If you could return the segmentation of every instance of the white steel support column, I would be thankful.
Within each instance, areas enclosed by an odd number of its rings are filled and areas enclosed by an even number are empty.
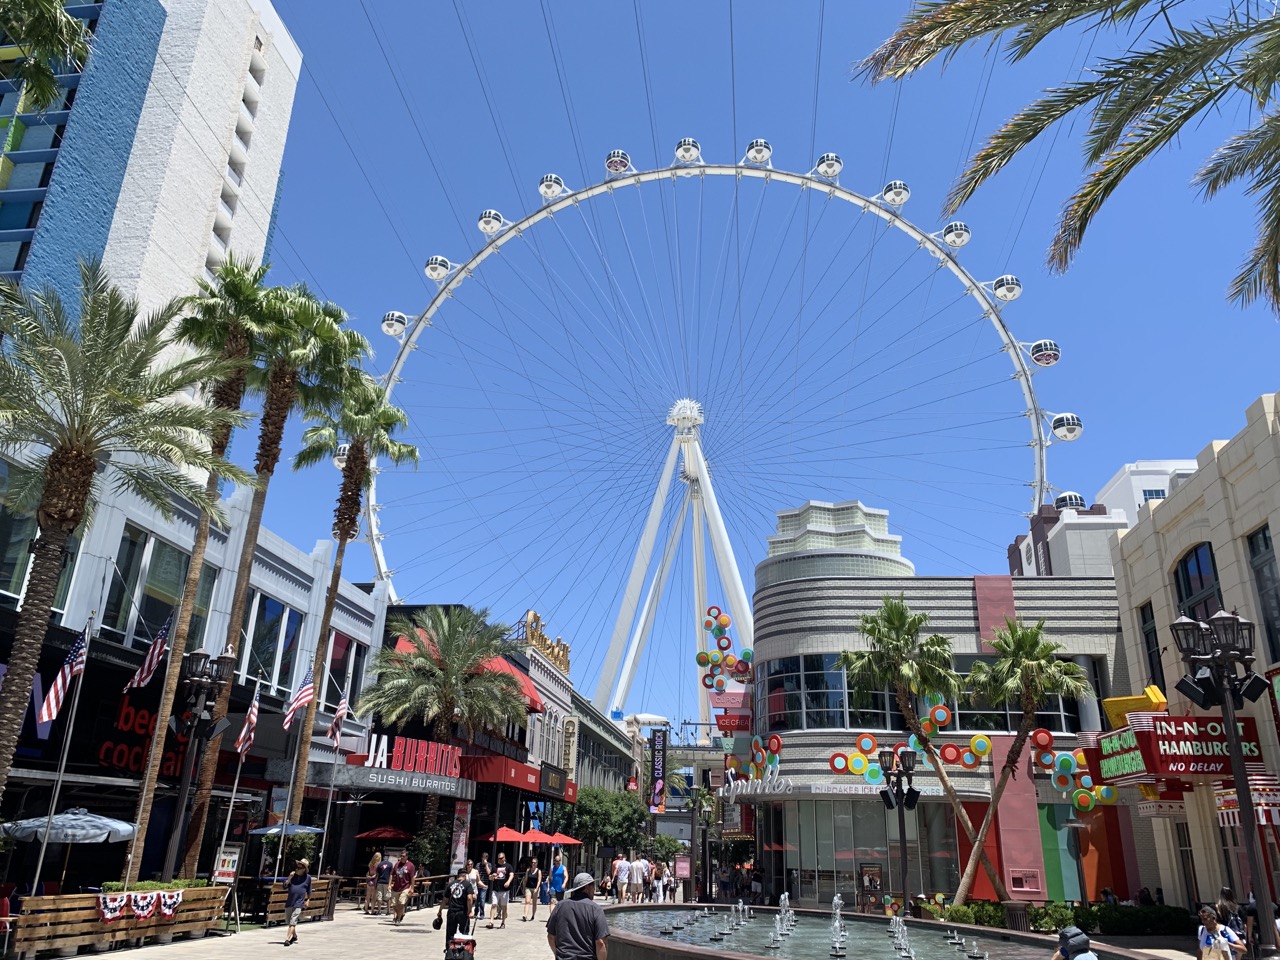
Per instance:
[[[680,431],[673,438],[645,524],[635,559],[633,563],[593,702],[597,709],[605,711],[617,676],[628,632],[633,624],[644,578],[650,563],[663,507],[669,491],[681,442]]]
[[[713,552],[722,585],[727,594],[726,600],[734,623],[734,629],[740,648],[744,650],[753,648],[753,619],[745,590],[713,488],[709,472],[700,444],[700,439],[695,436],[693,442],[687,445],[686,464],[688,464],[691,451],[705,505]]]
[[[670,572],[672,561],[683,532],[690,499],[687,493],[671,530],[657,569],[646,596],[623,658],[619,680],[610,699],[609,706],[610,712],[623,709],[632,684],[640,658],[650,634],[664,587]]]
[[[707,652],[709,632],[703,628],[703,620],[706,615],[707,604],[707,591],[704,526],[705,520],[700,481],[692,477],[689,482],[693,511],[692,527],[693,545],[693,570],[695,607],[694,626],[698,652]],[[711,714],[709,690],[699,683],[699,705],[700,721],[703,725],[699,730],[699,738],[708,737]]]

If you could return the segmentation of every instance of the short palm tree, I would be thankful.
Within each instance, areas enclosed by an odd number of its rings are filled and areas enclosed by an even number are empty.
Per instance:
[[[902,597],[885,596],[879,611],[862,616],[859,629],[867,649],[842,651],[836,665],[846,670],[847,686],[851,692],[891,691],[908,728],[919,740],[961,827],[972,842],[976,831],[933,745],[925,735],[915,705],[916,694],[932,693],[953,701],[959,691],[959,679],[954,670],[951,640],[936,633],[922,639],[920,635],[928,622],[928,614],[912,612]],[[981,860],[1001,900],[1009,899],[1002,879],[980,846],[976,846]]]
[[[258,339],[258,364],[248,368],[248,387],[264,396],[255,463],[255,484],[236,574],[225,648],[238,656],[254,558],[269,484],[280,458],[285,424],[295,411],[334,403],[350,365],[369,350],[366,338],[345,326],[346,314],[334,304],[316,298],[304,285],[288,288],[272,288],[267,299],[273,319]],[[210,740],[201,762],[188,829],[182,876],[195,876],[217,766],[220,736]],[[232,686],[228,683],[219,696],[213,715],[215,723],[227,715]]]
[[[0,28],[10,42],[17,45],[23,56],[12,64],[10,77],[19,79],[23,85],[23,103],[41,110],[48,109],[62,94],[56,74],[78,68],[85,63],[89,50],[88,35],[84,22],[66,12],[63,0],[0,0]]]
[[[408,649],[386,648],[373,657],[371,671],[377,678],[362,694],[357,710],[362,715],[377,715],[384,724],[398,725],[413,719],[423,720],[433,741],[448,742],[452,725],[462,725],[472,736],[479,729],[503,730],[509,722],[526,723],[528,709],[517,680],[508,673],[489,668],[491,660],[518,651],[507,626],[488,623],[488,611],[461,606],[429,606],[415,611],[411,618],[393,620],[387,624],[388,634],[407,639]],[[434,823],[438,812],[438,797],[429,795],[423,822]]]
[[[4,684],[0,686],[0,796],[5,788],[45,635],[68,538],[90,516],[95,497],[105,483],[137,496],[163,516],[171,516],[174,495],[220,517],[217,500],[196,477],[203,473],[244,482],[249,477],[210,450],[207,437],[229,429],[243,418],[238,412],[188,400],[187,394],[228,375],[227,364],[217,355],[195,350],[181,356],[167,347],[180,303],[174,302],[149,315],[140,316],[138,304],[114,289],[97,263],[81,266],[80,315],[74,318],[53,289],[31,294],[8,282],[0,283],[0,452],[17,458],[6,500],[15,510],[34,509],[39,535],[32,545],[31,565]]]
[[[1037,712],[1049,697],[1056,696],[1066,699],[1078,699],[1091,695],[1092,689],[1080,665],[1059,657],[1065,647],[1044,637],[1044,620],[1031,627],[1007,618],[1005,627],[996,630],[991,645],[996,655],[993,662],[978,661],[973,667],[969,679],[972,700],[977,703],[1017,705],[1021,712],[1019,723],[973,847],[975,851],[982,849],[995,817],[995,812],[1009,780],[1015,776],[1028,738],[1037,725]],[[964,903],[976,875],[977,860],[971,853],[955,896],[955,903]]]
[[[1010,60],[1021,60],[1045,40],[1065,30],[1115,35],[1122,53],[1101,60],[1084,73],[1088,78],[1051,88],[998,129],[966,167],[946,202],[946,211],[954,212],[985,182],[1054,125],[1081,110],[1090,115],[1084,140],[1087,175],[1064,208],[1047,258],[1052,269],[1068,268],[1092,219],[1132,170],[1210,117],[1250,117],[1251,126],[1232,135],[1202,164],[1192,181],[1208,197],[1239,181],[1259,205],[1256,241],[1230,288],[1231,299],[1242,304],[1261,298],[1275,311],[1280,311],[1280,115],[1273,95],[1274,79],[1280,71],[1280,21],[1266,6],[1244,3],[1219,4],[1213,13],[1174,23],[1178,5],[1161,0],[1082,0],[1047,3],[1037,0],[918,0],[895,33],[862,63],[859,70],[874,81],[903,78],[936,59],[947,60],[967,44],[980,41],[998,43],[1005,37]]]
[[[200,280],[198,293],[183,300],[183,314],[176,326],[176,337],[189,348],[209,354],[220,355],[229,368],[223,379],[205,385],[209,401],[216,409],[239,411],[246,391],[247,370],[257,352],[255,345],[269,329],[275,313],[272,308],[270,288],[262,285],[268,268],[233,255],[217,268],[213,281]],[[206,510],[200,510],[187,575],[170,638],[170,648],[157,715],[166,718],[172,713],[181,674],[182,656],[186,649],[208,542],[211,514]],[[136,882],[142,857],[132,856],[134,843],[145,843],[155,790],[163,758],[162,750],[153,750],[141,785],[135,817],[137,828],[125,861],[125,882]],[[213,454],[224,457],[233,431],[229,423],[212,433]],[[206,496],[216,501],[220,479],[211,473],[206,482]]]
[[[336,410],[324,407],[305,414],[314,424],[302,434],[303,449],[294,458],[294,469],[302,469],[332,459],[341,466],[341,483],[334,516],[333,535],[337,545],[321,621],[313,671],[318,691],[323,689],[329,635],[340,582],[346,547],[357,536],[364,493],[371,483],[370,457],[382,458],[396,464],[418,461],[417,447],[396,440],[391,435],[408,424],[406,414],[388,401],[384,388],[360,370],[352,370]],[[319,695],[307,705],[305,719],[300,728],[289,822],[298,822],[303,799],[310,744]]]

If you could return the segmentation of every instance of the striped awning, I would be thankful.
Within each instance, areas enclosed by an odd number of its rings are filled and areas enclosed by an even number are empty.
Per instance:
[[[1280,825],[1280,778],[1270,774],[1249,770],[1247,777],[1256,819],[1259,825]],[[1219,825],[1224,826],[1240,826],[1240,815],[1235,787],[1233,781],[1218,781],[1214,793]]]

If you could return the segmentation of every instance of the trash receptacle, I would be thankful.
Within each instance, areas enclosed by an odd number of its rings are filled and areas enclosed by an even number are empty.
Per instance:
[[[1024,901],[1005,901],[1001,903],[1005,909],[1005,925],[1008,930],[1027,932],[1030,930],[1028,912],[1029,903]]]

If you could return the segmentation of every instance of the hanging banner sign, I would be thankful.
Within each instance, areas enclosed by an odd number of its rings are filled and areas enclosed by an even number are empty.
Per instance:
[[[451,874],[455,874],[466,865],[467,855],[467,845],[472,803],[467,800],[460,800],[455,803],[453,823]]]
[[[752,726],[752,715],[748,713],[728,713],[717,715],[716,722],[719,730],[723,732],[750,731]]]
[[[667,731],[663,729],[653,730],[650,740],[651,761],[649,782],[650,786],[649,813],[665,813],[666,788],[667,738]]]

